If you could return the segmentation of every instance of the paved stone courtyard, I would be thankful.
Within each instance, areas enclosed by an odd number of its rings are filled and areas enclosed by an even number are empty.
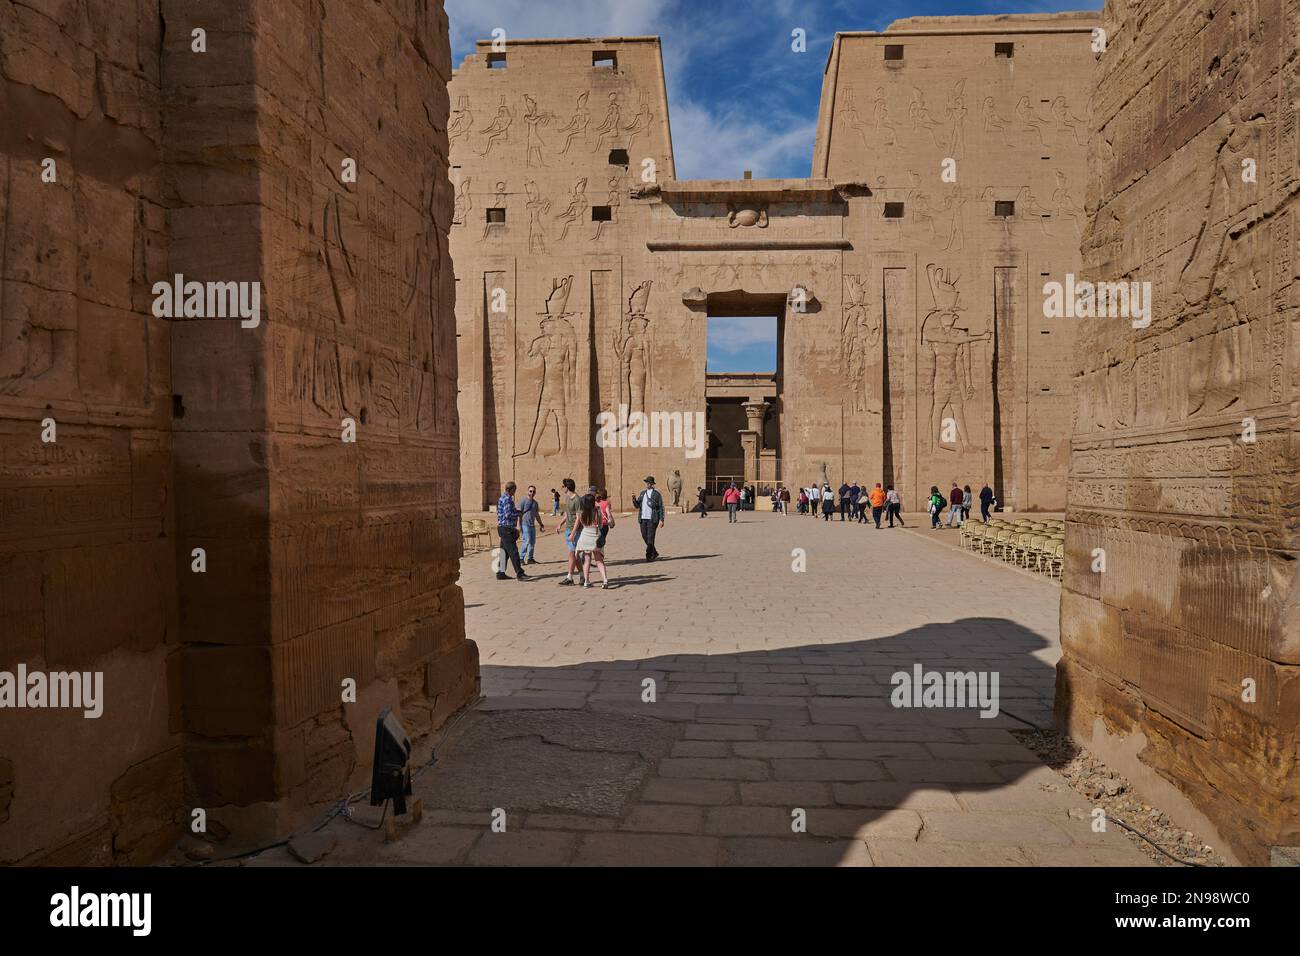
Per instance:
[[[438,747],[439,763],[414,784],[425,805],[425,820],[395,842],[337,820],[326,830],[341,841],[325,864],[392,864],[1151,865],[1122,832],[1093,833],[1089,805],[1018,742],[1012,731],[1049,725],[1057,648],[1057,585],[956,549],[957,530],[929,531],[925,515],[909,517],[909,529],[882,530],[791,515],[747,514],[734,526],[717,514],[705,518],[671,515],[658,543],[663,558],[647,565],[635,523],[626,517],[609,537],[610,590],[558,587],[565,552],[557,535],[542,536],[532,581],[495,580],[489,552],[468,555],[462,565],[468,633],[481,647],[484,700],[453,726]],[[997,671],[1001,713],[989,719],[972,709],[893,708],[890,675],[918,664],[928,671]],[[505,833],[490,829],[495,808],[505,810]],[[288,862],[279,850],[256,859],[254,865]],[[794,549],[804,549],[806,572],[793,572]],[[655,702],[642,701],[646,678],[654,680]],[[793,832],[797,809],[805,812],[807,832]]]

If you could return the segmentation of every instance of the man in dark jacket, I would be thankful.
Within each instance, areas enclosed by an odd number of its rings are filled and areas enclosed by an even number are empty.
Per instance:
[[[981,516],[982,520],[987,523],[990,516],[990,512],[994,499],[994,494],[986,481],[979,493]]]
[[[850,507],[850,486],[846,483],[842,483],[838,490],[838,495],[840,519],[841,523],[845,521]]]
[[[949,495],[949,499],[950,508],[948,522],[948,527],[952,527],[955,519],[957,528],[961,526],[962,520],[962,505],[964,498],[961,488],[955,481]]]
[[[643,480],[647,488],[633,500],[637,510],[642,535],[646,545],[646,561],[653,561],[659,557],[655,544],[656,531],[664,526],[665,514],[663,496],[655,489],[655,480],[653,476],[648,476]]]

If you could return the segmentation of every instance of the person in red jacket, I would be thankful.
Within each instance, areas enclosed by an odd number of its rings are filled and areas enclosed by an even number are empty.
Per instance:
[[[962,489],[955,481],[949,495],[950,513],[949,511],[948,527],[952,527],[955,518],[958,528],[962,523],[964,494]]]
[[[737,513],[741,500],[741,494],[733,481],[724,492],[722,497],[723,502],[727,509],[729,518],[729,523],[737,523]]]

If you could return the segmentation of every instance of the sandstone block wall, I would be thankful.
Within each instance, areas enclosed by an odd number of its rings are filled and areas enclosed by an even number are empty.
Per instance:
[[[100,18],[101,4],[6,5],[0,27],[5,189],[0,190],[0,426],[5,436],[0,474],[0,617],[19,622],[0,644],[0,669],[103,670],[106,702],[99,721],[61,710],[0,711],[0,861],[132,862],[156,855],[199,806],[243,843],[282,832],[366,781],[376,712],[392,704],[413,736],[425,735],[477,694],[477,652],[465,639],[459,587],[453,285],[446,241],[452,198],[447,179],[447,25],[440,3],[165,2],[125,4]],[[189,281],[260,281],[263,307],[255,328],[227,318],[154,318],[151,285],[179,273]],[[57,160],[58,182],[41,184],[41,157]],[[58,420],[58,442],[42,444],[40,420]],[[357,703],[343,703],[343,679],[357,681]],[[205,549],[207,572],[192,571],[192,549]],[[341,442],[345,418],[356,423],[356,443]],[[206,30],[206,53],[193,50],[194,28]]]
[[[543,496],[565,476],[606,485],[623,502],[650,472],[661,481],[678,469],[688,494],[705,479],[705,462],[678,449],[602,447],[595,441],[597,414],[629,409],[689,415],[705,413],[705,358],[709,315],[779,316],[776,417],[782,480],[800,486],[819,479],[895,482],[909,507],[918,506],[932,484],[992,482],[1004,503],[1019,509],[1063,508],[1071,401],[1066,387],[1074,326],[1043,315],[1043,284],[1079,271],[1093,14],[1051,16],[922,18],[898,22],[883,34],[838,34],[826,71],[811,179],[676,181],[657,38],[512,41],[496,52],[487,41],[455,71],[450,124],[456,213],[451,245],[457,273],[463,507],[475,511],[493,503],[504,481],[536,482]],[[791,305],[796,288],[807,293],[806,309]],[[902,45],[903,59],[885,59],[886,48]],[[1014,204],[1014,214],[998,216],[997,203]],[[612,218],[592,221],[597,206]]]
[[[1058,666],[1057,713],[1074,733],[1197,827],[1218,834],[1219,846],[1246,863],[1267,863],[1271,846],[1300,844],[1300,778],[1296,766],[1300,709],[1300,592],[1297,588],[1296,313],[1297,122],[1300,7],[1292,0],[1107,4],[1108,39],[1093,100],[1085,261],[1091,278],[1150,282],[1156,294],[1153,323],[1137,330],[1125,319],[1093,319],[1080,324],[1061,627],[1064,656]]]
[[[679,331],[661,316],[674,290],[658,282],[646,244],[650,214],[645,202],[632,199],[632,188],[673,178],[673,159],[658,38],[615,38],[569,41],[511,40],[503,52],[484,42],[454,72],[450,132],[455,218],[450,240],[456,269],[460,391],[462,501],[469,511],[494,503],[504,481],[536,482],[543,497],[565,477],[609,483],[618,500],[619,449],[603,449],[594,442],[596,414],[628,401],[649,408],[703,407],[704,355],[691,353]],[[657,462],[649,454],[628,465],[638,482]],[[633,296],[641,289],[635,305],[649,320],[633,336]],[[681,467],[681,453],[661,462],[659,482],[670,461]]]
[[[843,282],[862,319],[834,341],[839,353],[830,377],[850,396],[845,420],[869,422],[866,435],[878,436],[882,472],[896,480],[908,506],[919,507],[933,484],[990,482],[1004,503],[1021,510],[1063,508],[1071,401],[1067,377],[1074,343],[1072,323],[1044,315],[1043,286],[1077,272],[1084,215],[1088,98],[1092,79],[1091,12],[1046,16],[922,17],[896,21],[884,32],[839,34],[828,62],[812,173],[865,184],[872,196],[851,229],[855,249],[844,254]]]

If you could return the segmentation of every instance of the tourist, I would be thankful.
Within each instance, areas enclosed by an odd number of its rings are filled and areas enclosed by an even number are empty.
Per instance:
[[[892,484],[886,489],[886,504],[888,516],[889,527],[894,527],[894,522],[896,518],[900,526],[905,526],[901,514],[901,497]]]
[[[821,488],[815,484],[809,488],[810,512],[811,515],[816,518],[820,509],[821,499]]]
[[[597,545],[597,550],[600,554],[599,560],[603,562],[603,551],[606,545],[609,531],[614,527],[615,522],[607,490],[603,488],[597,492],[596,501],[600,514],[600,521],[601,529]]]
[[[737,523],[737,511],[743,502],[744,498],[744,492],[737,490],[736,484],[732,481],[722,495],[723,503],[727,510],[729,523]]]
[[[871,509],[873,521],[876,529],[880,529],[881,525],[881,517],[886,501],[886,495],[880,483],[876,483],[875,487],[869,492],[868,498]]]
[[[822,513],[823,521],[830,521],[835,511],[835,504],[834,495],[831,488],[828,483],[823,486],[821,493]]]
[[[791,500],[791,494],[789,488],[783,486],[779,488],[780,506],[782,514],[789,517],[789,507]]]
[[[839,509],[840,521],[845,522],[849,507],[849,495],[850,489],[847,483],[842,482],[838,490]]]
[[[573,479],[566,478],[561,482],[565,493],[564,510],[565,518],[563,522],[557,522],[556,533],[564,535],[567,557],[567,564],[566,573],[558,584],[572,586],[575,582],[571,579],[578,568],[578,561],[574,544],[570,534],[576,521],[580,507],[580,500],[576,494],[576,485]]]
[[[950,506],[949,516],[947,524],[948,527],[953,527],[954,518],[956,521],[956,526],[960,528],[962,521],[962,505],[964,498],[962,489],[954,482],[948,498]]]
[[[748,486],[744,486],[739,490],[738,506],[741,510],[745,510],[748,503],[750,492]],[[731,515],[732,522],[736,520],[734,511]],[[724,496],[724,504],[725,502],[725,494]]]
[[[569,537],[574,540],[575,552],[582,562],[582,587],[591,588],[590,573],[593,558],[602,575],[602,589],[608,586],[607,576],[603,561],[603,555],[599,556],[598,543],[600,539],[601,515],[594,496],[589,494],[581,498],[579,513]]]
[[[560,494],[556,489],[552,488],[551,493],[553,500],[553,506],[552,515],[558,516],[561,510],[560,501],[561,501]]]
[[[936,529],[940,527],[940,515],[945,505],[945,500],[942,495],[937,486],[932,486],[928,504],[928,508],[932,521],[932,529]]]
[[[504,490],[497,503],[498,533],[500,545],[500,552],[496,576],[497,580],[506,580],[508,576],[505,572],[508,560],[513,566],[518,580],[524,580],[527,576],[523,569],[518,548],[520,511],[516,506],[513,498],[518,486],[511,480],[504,485]]]
[[[970,484],[963,487],[963,495],[962,508],[963,514],[962,518],[963,522],[968,521],[970,516],[970,512],[973,504],[973,496]]]
[[[653,476],[648,476],[643,480],[647,488],[633,501],[638,510],[641,533],[646,545],[646,561],[651,562],[660,557],[655,545],[656,531],[664,527],[665,513],[662,495],[655,489],[655,480]]]
[[[809,501],[808,489],[804,488],[801,488],[797,503],[797,514],[806,514]]]
[[[865,489],[855,481],[849,488],[850,514],[850,520],[855,521],[860,521],[863,511],[863,493]]]
[[[520,557],[524,564],[537,564],[534,555],[535,543],[538,530],[546,531],[541,520],[539,503],[536,499],[536,487],[530,485],[527,490],[526,496],[520,504],[520,524],[521,534]]]
[[[697,506],[694,510],[698,511],[701,518],[706,518],[708,513],[707,502],[707,493],[703,486],[697,486]]]
[[[995,500],[994,493],[987,483],[985,482],[979,493],[979,497],[981,512],[981,519],[985,524],[989,521],[991,508]]]

